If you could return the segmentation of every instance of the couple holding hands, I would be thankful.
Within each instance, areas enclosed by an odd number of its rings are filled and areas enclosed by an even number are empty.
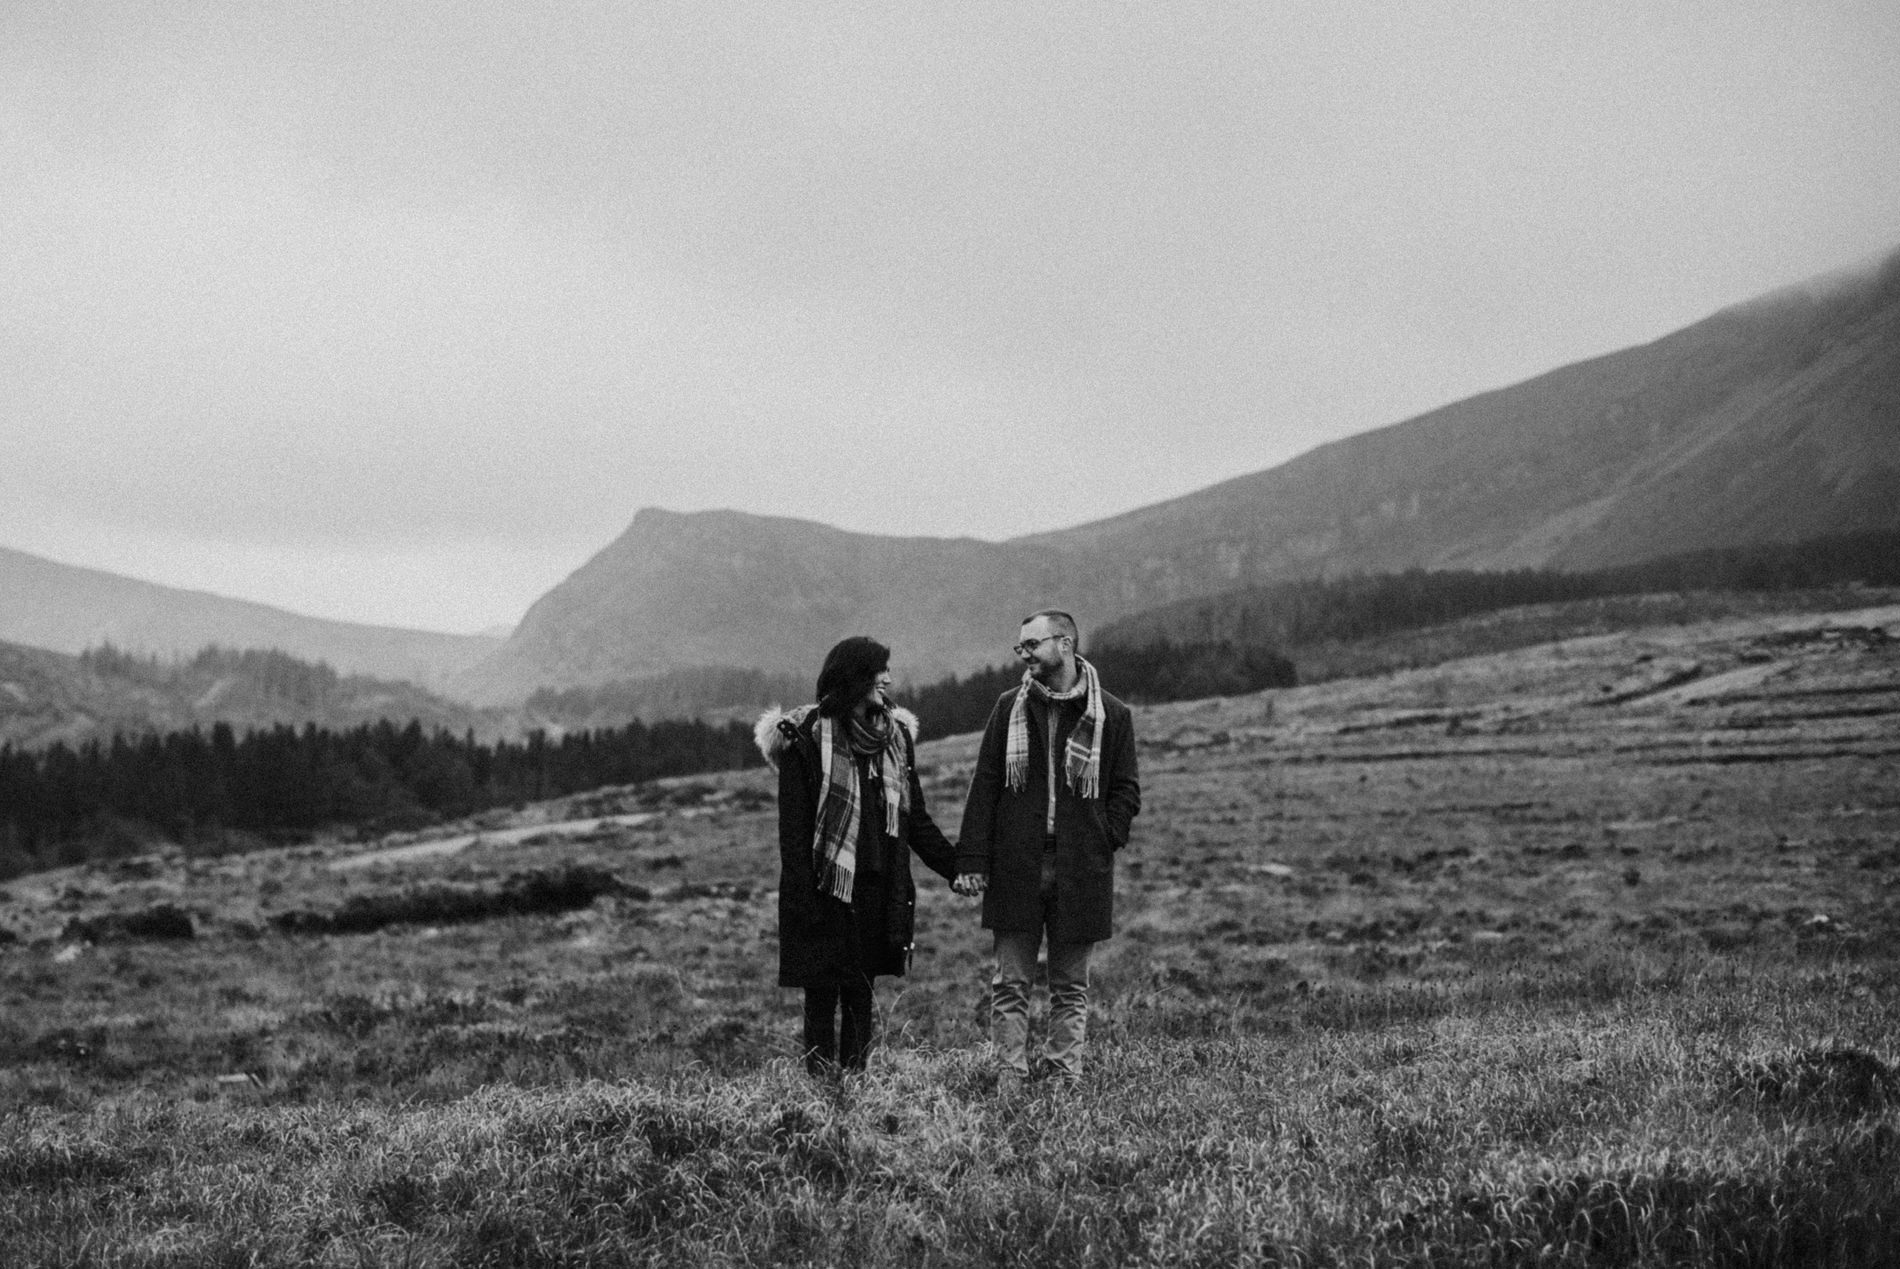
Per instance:
[[[1141,800],[1129,708],[1102,689],[1093,666],[1076,653],[1077,628],[1071,615],[1051,608],[1025,618],[1014,651],[1025,664],[1023,682],[1000,696],[985,727],[956,845],[936,826],[925,806],[913,758],[917,719],[890,701],[889,648],[866,636],[847,638],[831,649],[818,676],[815,704],[762,716],[755,734],[779,777],[779,985],[804,989],[803,1051],[809,1070],[862,1069],[875,1037],[874,979],[907,971],[916,894],[909,864],[913,853],[961,895],[982,898],[982,926],[995,934],[989,1029],[1003,1085],[1015,1085],[1028,1075],[1029,986],[1046,936],[1050,1008],[1040,1060],[1048,1073],[1070,1081],[1080,1075],[1087,1028],[1089,959],[1093,945],[1111,934],[1114,853],[1124,845]]]

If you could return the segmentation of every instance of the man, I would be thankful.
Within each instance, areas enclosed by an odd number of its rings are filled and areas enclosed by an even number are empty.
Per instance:
[[[1051,1016],[1042,1051],[1043,1069],[1068,1081],[1080,1076],[1087,1029],[1089,960],[1093,945],[1112,933],[1113,855],[1125,845],[1141,800],[1130,710],[1102,689],[1093,666],[1077,654],[1077,625],[1068,613],[1050,608],[1024,619],[1014,650],[1026,665],[1023,683],[1000,696],[986,725],[962,822],[954,887],[962,894],[983,894],[982,925],[994,932],[995,966],[992,982],[990,1027],[1004,1087],[1015,1087],[1029,1074],[1027,1048],[1030,981],[1046,934]]]

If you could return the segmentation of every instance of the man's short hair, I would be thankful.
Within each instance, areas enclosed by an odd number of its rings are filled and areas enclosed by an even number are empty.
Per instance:
[[[1048,618],[1055,627],[1057,635],[1064,635],[1079,644],[1079,631],[1074,616],[1063,610],[1050,608],[1037,611],[1023,618],[1021,625],[1026,625],[1038,618]]]

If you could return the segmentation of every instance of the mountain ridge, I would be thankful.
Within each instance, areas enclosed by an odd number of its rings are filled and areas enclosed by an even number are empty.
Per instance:
[[[412,681],[436,689],[505,642],[489,635],[459,635],[312,617],[261,603],[155,583],[0,547],[0,641],[71,654],[110,644],[124,650],[174,657],[190,657],[208,645],[279,650],[300,658],[323,661],[341,672]]]
[[[1003,540],[861,534],[814,521],[725,510],[685,513],[643,507],[622,533],[539,599],[505,640],[330,621],[248,601],[158,585],[0,548],[0,640],[71,653],[108,643],[134,651],[188,657],[207,644],[276,649],[350,673],[408,680],[480,705],[517,704],[537,688],[574,688],[689,669],[738,668],[809,675],[822,648],[845,634],[871,632],[891,642],[912,682],[975,670],[1003,658],[1021,613],[1049,604],[1070,608],[1091,628],[1168,604],[1295,578],[1426,569],[1600,568],[1690,551],[1900,527],[1900,250],[1868,266],[1837,271],[1745,300],[1652,341],[1579,361],[1305,452],[1286,463],[1092,522]]]
[[[1094,522],[992,543],[968,538],[894,538],[733,511],[681,513],[642,508],[626,531],[539,600],[505,645],[454,681],[460,694],[488,702],[518,699],[536,686],[567,687],[690,666],[728,665],[801,671],[836,637],[870,631],[889,641],[915,680],[976,669],[1001,657],[1021,613],[1051,603],[1097,625],[1163,604],[1284,579],[1412,569],[1600,568],[1689,551],[1900,527],[1900,250],[1869,267],[1835,272],[1737,303],[1656,340],[1569,364],[1310,451],[1284,464]]]
[[[1604,508],[1570,495],[1556,516],[1544,499],[1529,504],[1540,516],[1518,537],[1505,537],[1495,523],[1424,558],[1367,541],[1381,525],[1425,518],[1433,509],[1423,496],[1434,492],[1454,515],[1463,506],[1486,505],[1496,516],[1498,488],[1536,474],[1522,466],[1531,458],[1596,457],[1597,496],[1617,493],[1602,477],[1620,477],[1633,488],[1659,470],[1604,469],[1604,461],[1654,446],[1656,462],[1716,439],[1695,426],[1725,406],[1747,414],[1765,387],[1793,393],[1814,386],[1794,369],[1814,361],[1827,345],[1853,344],[1879,360],[1877,389],[1887,421],[1900,416],[1900,250],[1865,271],[1839,271],[1725,307],[1701,321],[1643,344],[1586,359],[1307,451],[1286,463],[1095,522],[1015,540],[1068,547],[1119,548],[1188,507],[1215,521],[1273,498],[1335,509],[1333,533],[1289,537],[1283,553],[1254,570],[1264,581],[1288,575],[1281,561],[1325,560],[1337,571],[1412,567],[1514,567],[1624,563],[1642,555],[1744,543],[1744,539],[1696,541],[1649,540],[1590,555],[1564,553],[1561,530],[1574,536],[1603,519]],[[1436,492],[1410,483],[1416,502],[1384,487],[1377,503],[1355,495],[1358,487],[1423,459],[1432,467],[1449,467],[1466,478]],[[1783,540],[1892,525],[1888,522],[1790,526],[1774,537]],[[1487,486],[1468,479],[1501,442],[1510,461]],[[1574,462],[1555,472],[1549,483],[1563,489],[1578,475]],[[1884,458],[1900,466],[1900,433],[1889,435]],[[1540,432],[1506,425],[1548,419]],[[1879,330],[1856,332],[1863,322],[1879,323]]]

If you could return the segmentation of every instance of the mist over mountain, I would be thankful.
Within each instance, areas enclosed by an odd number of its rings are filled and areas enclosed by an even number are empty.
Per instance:
[[[1101,521],[1003,542],[860,535],[810,522],[722,511],[691,514],[642,509],[624,534],[540,600],[502,648],[455,681],[473,699],[516,701],[538,686],[567,687],[713,664],[808,674],[826,646],[848,633],[873,632],[898,649],[898,673],[919,681],[1000,661],[1022,614],[1045,603],[1068,607],[1095,625],[1167,603],[1285,579],[1422,569],[1599,568],[1690,551],[1900,527],[1900,251],[1872,266],[1767,294],[1650,343],[1572,365],[1311,451],[1284,465]]]
[[[437,686],[498,648],[503,640],[491,635],[457,635],[335,621],[301,615],[266,605],[132,579],[107,572],[64,564],[0,547],[0,640],[71,654],[109,643],[123,650],[174,657],[191,657],[210,644],[234,648],[277,649],[302,659],[325,662],[338,671]]]

